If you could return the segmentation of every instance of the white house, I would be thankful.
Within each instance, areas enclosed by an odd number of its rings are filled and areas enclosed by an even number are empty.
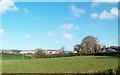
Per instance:
[[[77,51],[73,51],[73,53],[77,53]]]
[[[35,50],[24,50],[19,53],[21,54],[33,54],[38,51]]]
[[[45,50],[44,53],[47,54],[58,54],[64,52],[61,50]]]
[[[0,53],[2,53],[2,50],[0,50]]]

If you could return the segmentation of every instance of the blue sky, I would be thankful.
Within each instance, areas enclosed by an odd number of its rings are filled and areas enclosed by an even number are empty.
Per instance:
[[[63,46],[65,46],[65,50],[73,50],[73,46],[78,43],[81,43],[81,40],[85,37],[91,35],[97,37],[98,37],[100,44],[109,46],[112,45],[118,45],[118,18],[117,20],[118,15],[117,11],[118,11],[117,3],[103,3],[83,2],[77,2],[79,3],[73,2],[17,2],[12,4],[12,2],[7,4],[2,7],[2,12],[0,9],[0,13],[2,13],[2,26],[0,29],[0,36],[3,37],[2,40],[2,49],[34,49],[38,48],[49,49],[59,49]],[[11,4],[13,5],[8,5]]]

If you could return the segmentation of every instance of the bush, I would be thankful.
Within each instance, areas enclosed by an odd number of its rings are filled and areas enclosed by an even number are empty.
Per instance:
[[[65,53],[53,54],[43,54],[37,53],[31,56],[33,57],[30,58],[52,58],[65,57],[76,56],[78,54],[70,53]]]
[[[120,66],[116,67],[118,68],[112,69],[111,68],[105,71],[103,71],[103,74],[106,75],[120,75]]]
[[[119,57],[120,56],[120,52],[107,52],[103,53],[96,53],[86,54],[84,55],[88,55],[101,56],[115,56]]]

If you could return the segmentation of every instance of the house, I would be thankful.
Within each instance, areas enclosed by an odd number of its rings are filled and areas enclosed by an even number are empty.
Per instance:
[[[108,47],[107,52],[115,52],[115,50],[111,48],[109,48]]]
[[[77,51],[73,51],[73,53],[77,53]]]
[[[63,53],[67,54],[72,52],[70,51],[64,51]]]
[[[41,51],[45,54],[56,54],[63,53],[63,50],[46,50],[48,49],[45,50],[41,49],[43,50],[39,50]],[[38,50],[37,49],[37,51],[38,51]]]
[[[58,54],[63,52],[63,50],[42,50],[44,54]]]
[[[19,53],[22,54],[34,54],[38,51],[36,50],[23,50]]]
[[[0,50],[0,53],[2,53],[2,50]]]
[[[1,50],[2,53],[9,53],[9,50]]]
[[[28,52],[26,51],[21,51],[20,54],[28,54]]]

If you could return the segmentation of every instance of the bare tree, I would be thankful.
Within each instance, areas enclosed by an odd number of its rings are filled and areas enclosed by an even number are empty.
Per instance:
[[[74,47],[74,51],[77,51],[77,54],[80,54],[81,49],[81,45],[80,44],[76,44]]]
[[[84,38],[83,39],[81,43],[81,46],[84,46],[84,49],[82,49],[82,52],[86,52],[84,53],[89,54],[99,52],[99,48],[101,48],[99,46],[101,45],[99,45],[97,37],[92,36],[88,36]]]
[[[45,53],[41,50],[37,50],[37,52],[31,57],[36,58],[42,58],[44,54]]]
[[[96,37],[90,36],[88,36],[84,38],[83,39],[81,43],[82,44],[76,44],[74,47],[74,51],[77,51],[77,53],[82,55],[87,54],[96,53],[100,52],[101,48],[101,47],[98,42],[98,38]]]

